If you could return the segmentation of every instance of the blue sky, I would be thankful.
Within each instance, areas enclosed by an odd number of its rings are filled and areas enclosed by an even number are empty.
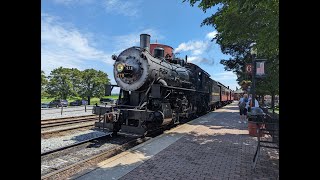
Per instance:
[[[135,45],[139,46],[140,33],[147,33],[151,35],[151,43],[157,42],[162,44],[166,44],[174,48],[175,52],[179,52],[181,58],[188,54],[188,61],[198,65],[210,74],[212,79],[219,81],[234,90],[239,86],[236,81],[236,75],[232,72],[228,71],[224,71],[224,66],[219,63],[221,59],[228,59],[229,56],[222,54],[219,45],[210,41],[217,32],[212,26],[204,26],[200,27],[201,21],[215,12],[217,8],[211,8],[205,13],[197,7],[192,7],[187,3],[182,3],[182,0],[163,0],[159,1],[153,0],[43,0],[41,7],[41,67],[47,75],[54,69],[61,66],[68,68],[77,68],[81,70],[93,68],[107,73],[113,84],[115,84],[113,77],[112,65],[114,61],[111,58],[112,53],[118,55],[121,51]]]

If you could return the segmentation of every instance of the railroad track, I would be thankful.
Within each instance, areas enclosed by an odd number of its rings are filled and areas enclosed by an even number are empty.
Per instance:
[[[81,123],[86,122],[96,121],[98,119],[96,118],[87,118],[87,119],[71,120],[69,120],[61,122],[56,122],[41,124],[41,129],[54,127],[68,125]]]
[[[41,153],[41,157],[42,156],[54,153],[55,152],[61,151],[66,149],[81,145],[82,144],[90,142],[108,137],[112,137],[111,134],[113,133],[110,133],[106,134],[106,135],[93,138],[83,141],[76,143],[70,145],[55,149]]]
[[[41,153],[41,180],[56,179],[66,179],[73,176],[78,173],[82,173],[95,167],[100,162],[127,150],[163,133],[164,130],[169,129],[176,125],[163,129],[159,129],[154,131],[150,133],[146,136],[136,136],[121,134],[112,138],[111,133],[98,137],[79,142],[74,144],[59,148],[51,150]]]
[[[54,179],[64,179],[89,168],[104,160],[122,152],[146,141],[152,138],[148,137],[132,137],[118,136],[114,138],[107,134],[107,135],[95,138],[90,139],[79,143],[46,152],[41,154],[41,158],[47,158],[54,157],[50,161],[55,162],[60,161],[65,163],[67,165],[61,165],[61,167],[55,167],[44,173],[41,173],[41,180]],[[79,153],[81,150],[85,152],[90,151],[92,152],[99,151],[99,153],[92,153],[90,156],[82,155],[86,153]],[[99,146],[104,146],[101,144],[106,144],[108,142],[110,147],[105,150]],[[81,160],[74,162],[67,161],[70,159],[81,159]],[[90,143],[92,147],[93,146],[98,146],[97,149],[93,148],[90,148]],[[84,148],[80,149],[81,144]],[[110,141],[116,141],[111,143]],[[96,150],[100,148],[102,150]],[[58,154],[56,158],[55,154]],[[51,164],[48,161],[47,164]]]
[[[85,116],[68,117],[61,118],[49,119],[47,119],[41,120],[41,128],[43,127],[46,128],[44,127],[49,127],[51,126],[49,125],[54,126],[56,123],[58,127],[61,123],[63,125],[65,123],[78,122],[87,120],[94,119],[98,117],[97,115],[87,115]]]
[[[89,116],[69,117],[65,118],[49,119],[41,120],[41,136],[44,136],[50,134],[56,134],[61,132],[74,130],[77,129],[93,127],[94,126],[94,122],[96,121],[98,116],[96,115],[89,115]]]

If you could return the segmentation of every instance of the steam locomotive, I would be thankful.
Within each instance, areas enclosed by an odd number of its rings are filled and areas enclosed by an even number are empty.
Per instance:
[[[178,124],[189,120],[232,102],[234,97],[233,91],[222,84],[210,78],[210,75],[198,66],[192,63],[187,63],[187,57],[183,59],[175,57],[173,53],[173,48],[169,46],[161,44],[150,44],[150,35],[146,34],[140,34],[140,47],[130,47],[122,52],[117,56],[113,54],[112,59],[115,60],[114,67],[114,77],[117,85],[106,85],[106,91],[105,95],[111,95],[112,88],[116,86],[120,88],[119,98],[115,106],[105,107],[95,106],[93,109],[93,114],[99,115],[99,121],[95,122],[95,126],[114,133],[121,132],[139,134],[144,135],[151,131],[171,125]]]

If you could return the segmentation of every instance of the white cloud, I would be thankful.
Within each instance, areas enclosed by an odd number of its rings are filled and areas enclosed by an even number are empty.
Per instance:
[[[215,42],[211,42],[212,38],[213,38],[217,35],[217,31],[214,31],[207,33],[205,37],[203,39],[205,40],[189,40],[188,42],[184,42],[180,44],[179,44],[177,48],[175,48],[174,53],[186,52],[187,53],[191,55],[188,59],[189,62],[198,63],[196,64],[202,63],[208,65],[213,65],[214,63],[214,59],[216,59],[216,54],[220,52],[220,47]]]
[[[112,65],[111,54],[105,52],[94,47],[92,42],[90,41],[89,36],[82,33],[78,30],[76,28],[70,27],[66,24],[60,23],[56,17],[51,16],[47,14],[42,14],[41,25],[41,67],[47,74],[53,69],[62,66],[68,68],[72,68],[85,69],[81,66],[85,63],[89,61],[97,61]]]
[[[216,37],[216,35],[219,33],[216,31],[215,31],[208,33],[206,36],[206,38],[211,40]]]
[[[184,42],[178,45],[179,46],[175,49],[175,53],[182,52],[186,52],[187,54],[191,54],[188,58],[188,62],[191,62],[198,65],[200,64],[207,65],[213,65],[215,59],[222,59],[224,55],[221,53],[220,46],[214,41],[210,41],[217,35],[217,31],[214,31],[207,33],[205,37],[202,38],[205,40],[191,40],[187,42]],[[212,74],[209,72],[211,76],[212,79],[230,87],[230,89],[234,90],[239,86],[236,81],[237,77],[232,71],[227,71],[225,72]]]
[[[227,72],[217,73],[212,75],[213,79],[215,79],[219,81],[224,80],[236,80],[237,78],[236,74],[235,74],[231,71],[225,71]]]
[[[141,5],[141,0],[130,1],[128,0],[105,0],[103,4],[104,7],[107,12],[110,13],[119,14],[127,16],[139,16],[139,11],[141,8],[140,3]]]
[[[237,82],[236,81],[237,78],[236,74],[231,71],[227,71],[220,73],[210,74],[212,79],[214,79],[214,80],[219,82],[227,86],[229,86],[230,89],[235,90],[236,90],[236,87],[240,88],[239,87],[239,86]]]
[[[127,48],[133,46],[140,46],[140,34],[141,34],[145,33],[150,35],[151,36],[150,39],[151,43],[155,41],[155,40],[159,40],[157,41],[164,39],[164,36],[160,34],[157,30],[150,28],[135,32],[125,35],[117,36],[115,36],[113,41],[117,50],[117,54],[118,53]]]
[[[100,63],[106,64],[105,68],[112,68],[111,65],[115,62],[111,59],[111,55],[115,53],[117,54],[125,49],[135,45],[139,47],[140,35],[142,33],[147,33],[151,35],[151,41],[160,40],[165,38],[158,31],[151,28],[146,29],[125,35],[110,37],[112,44],[112,48],[105,50],[98,49],[95,45],[94,34],[84,33],[71,25],[66,23],[61,23],[61,18],[44,13],[41,13],[41,68],[48,75],[52,70],[61,66],[67,68],[77,68],[80,70],[96,67],[101,67]]]
[[[203,41],[189,41],[186,43],[181,43],[174,51],[175,53],[187,51],[191,51],[191,55],[195,55],[194,56],[203,54],[210,46],[209,42]]]
[[[195,63],[193,64],[201,63],[209,65],[213,65],[214,63],[214,61],[212,60],[210,61],[209,59],[197,56],[191,56],[189,57],[188,57],[187,61],[190,62]]]

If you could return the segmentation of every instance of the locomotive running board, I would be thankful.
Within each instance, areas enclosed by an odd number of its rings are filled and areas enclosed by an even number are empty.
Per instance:
[[[189,91],[203,93],[208,93],[210,92],[199,91],[193,90],[195,89],[191,89],[176,87],[170,86],[160,85],[161,87],[173,89],[181,90],[185,91]]]

